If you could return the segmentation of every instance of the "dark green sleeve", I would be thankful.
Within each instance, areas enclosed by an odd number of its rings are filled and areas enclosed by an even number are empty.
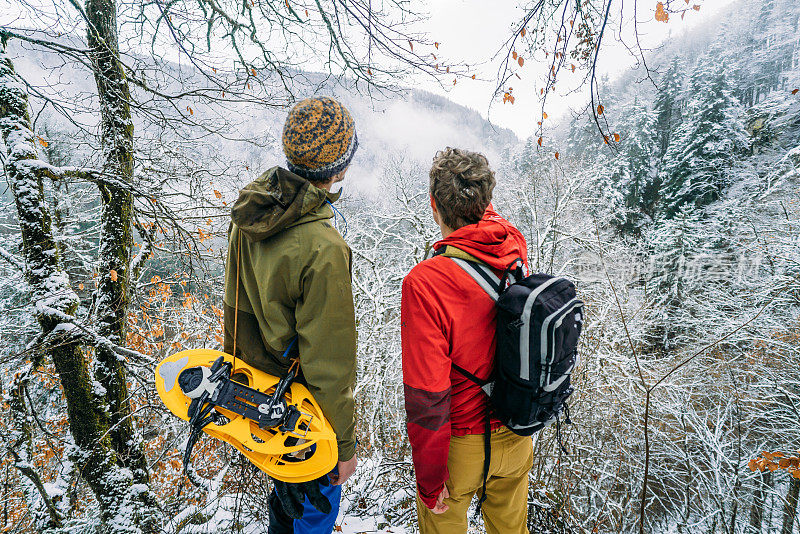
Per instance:
[[[356,335],[350,264],[351,257],[349,248],[341,241],[323,242],[310,251],[312,257],[305,265],[301,279],[301,296],[296,305],[295,314],[298,337],[301,368],[309,389],[332,425],[337,436],[339,460],[344,461],[351,459],[355,453],[355,420],[353,390],[356,374]]]

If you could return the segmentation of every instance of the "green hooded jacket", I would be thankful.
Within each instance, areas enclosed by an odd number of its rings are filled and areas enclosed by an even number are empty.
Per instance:
[[[355,428],[353,391],[356,374],[356,341],[355,318],[351,281],[351,250],[329,221],[335,214],[327,201],[337,201],[339,194],[331,194],[283,168],[273,167],[244,188],[233,207],[229,235],[224,304],[224,351],[233,353],[234,321],[236,306],[237,250],[240,243],[236,357],[257,368],[273,375],[284,376],[291,362],[281,356],[294,337],[299,337],[291,356],[299,354],[302,377],[331,424],[337,436],[339,461],[351,460],[355,453]]]

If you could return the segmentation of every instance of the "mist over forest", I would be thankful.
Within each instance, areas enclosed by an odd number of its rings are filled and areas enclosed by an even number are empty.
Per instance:
[[[0,414],[0,531],[14,533],[168,533],[264,532],[267,519],[268,478],[234,449],[205,435],[195,446],[193,464],[205,487],[190,485],[181,471],[187,428],[162,405],[154,388],[154,365],[179,349],[221,348],[225,257],[231,206],[242,187],[272,166],[285,164],[280,136],[288,104],[309,95],[332,95],[354,114],[360,147],[346,179],[334,224],[352,249],[358,347],[357,410],[360,466],[344,490],[341,525],[345,532],[416,532],[415,486],[405,420],[400,343],[400,291],[403,277],[430,253],[441,232],[430,214],[428,172],[434,152],[449,145],[485,153],[497,176],[493,206],[526,236],[531,270],[565,276],[575,281],[586,315],[569,407],[571,424],[560,426],[563,450],[552,427],[535,435],[528,505],[528,528],[537,533],[653,532],[676,534],[800,534],[800,12],[800,4],[791,0],[737,1],[709,23],[643,53],[644,64],[613,79],[598,78],[592,100],[554,124],[533,116],[527,140],[485,119],[479,112],[408,84],[402,70],[358,64],[356,52],[342,52],[344,77],[302,70],[302,61],[269,64],[214,74],[199,52],[195,64],[148,56],[140,49],[120,55],[124,72],[103,94],[90,65],[104,65],[103,54],[84,54],[87,42],[0,28],[0,123],[5,184],[0,197],[0,387],[4,408]],[[446,67],[436,47],[423,60],[403,34],[392,35],[382,52],[435,76]],[[591,40],[601,26],[607,2],[587,0],[586,28],[591,30],[559,68],[591,66]],[[204,33],[186,24],[173,27],[185,42]],[[125,77],[132,82],[128,101],[114,100]],[[27,136],[7,133],[27,113]],[[684,1],[659,4],[679,19]],[[132,1],[130,13],[155,9]],[[372,88],[381,75],[395,84]],[[471,532],[483,532],[480,519],[472,519]],[[320,50],[336,50],[334,36]]]

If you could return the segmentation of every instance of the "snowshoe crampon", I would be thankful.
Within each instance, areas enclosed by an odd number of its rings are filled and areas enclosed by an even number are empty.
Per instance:
[[[260,469],[275,479],[295,483],[310,481],[330,472],[337,462],[338,454],[335,434],[319,406],[305,386],[292,382],[292,377],[281,379],[258,370],[237,359],[233,370],[233,357],[226,353],[209,349],[196,349],[178,352],[166,358],[157,365],[155,375],[157,390],[166,407],[175,415],[191,423],[194,434],[200,431],[231,444]],[[193,434],[184,459],[186,467],[193,443]]]

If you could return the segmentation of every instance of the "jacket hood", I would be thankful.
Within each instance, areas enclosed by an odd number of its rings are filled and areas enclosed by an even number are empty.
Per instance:
[[[252,242],[260,241],[276,234],[285,229],[295,225],[333,217],[333,210],[326,205],[326,201],[334,202],[339,199],[340,193],[332,194],[313,185],[307,180],[285,169],[276,166],[270,169],[242,189],[231,211],[232,221]]]
[[[491,267],[501,271],[506,269],[515,259],[520,258],[527,264],[527,247],[523,236],[516,228],[498,214],[490,203],[480,222],[459,228],[447,237],[435,243],[433,247],[435,251],[446,246],[452,246],[465,252]]]

